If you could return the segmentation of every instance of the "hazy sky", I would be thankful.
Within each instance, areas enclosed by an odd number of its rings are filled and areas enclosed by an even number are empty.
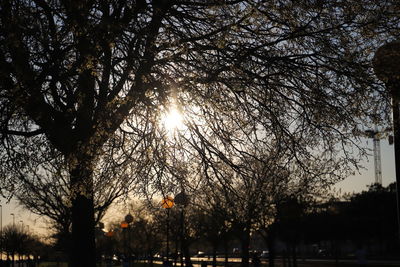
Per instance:
[[[375,181],[374,162],[372,153],[373,143],[372,139],[370,139],[365,142],[366,146],[371,149],[371,154],[364,163],[365,170],[361,170],[361,174],[350,177],[337,184],[336,188],[340,188],[342,192],[359,192],[367,189],[367,185],[371,184]],[[2,211],[3,227],[8,224],[12,224],[13,219],[11,213],[15,213],[15,224],[20,223],[21,219],[25,225],[29,225],[30,230],[38,231],[44,233],[46,230],[44,225],[37,220],[37,216],[25,211],[20,207],[19,207],[13,202],[7,204],[4,199],[1,199]],[[388,144],[388,141],[383,139],[381,143],[382,178],[382,184],[385,186],[395,181],[394,154],[394,146]]]
[[[367,160],[363,162],[365,169],[361,169],[359,174],[349,177],[341,182],[338,183],[336,187],[341,189],[343,193],[344,192],[359,192],[363,190],[367,189],[367,185],[369,185],[375,182],[375,174],[373,152],[373,140],[369,139],[364,143],[367,148],[371,149],[370,155]],[[382,178],[382,185],[385,186],[395,181],[394,153],[394,145],[389,145],[387,139],[383,139],[380,141],[381,149],[381,156]]]

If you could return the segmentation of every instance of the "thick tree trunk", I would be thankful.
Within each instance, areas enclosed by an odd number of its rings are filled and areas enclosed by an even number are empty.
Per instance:
[[[190,257],[191,257],[189,249],[189,245],[188,247],[186,240],[185,242],[185,237],[183,240],[183,253],[185,257],[185,266],[188,267],[192,267],[193,265]]]
[[[292,258],[293,267],[297,267],[297,255],[296,246],[297,248],[296,242],[294,242],[291,244]]]
[[[72,237],[71,260],[72,267],[96,267],[95,256],[95,245],[94,222],[94,213],[93,200],[82,195],[78,195],[73,202],[72,213]]]
[[[186,238],[186,230],[184,226],[184,220],[185,222],[184,214],[185,213],[181,212],[181,228],[182,230],[181,235],[182,233],[181,240],[181,252],[185,258],[185,266],[188,267],[193,267],[193,265],[191,259],[190,251],[189,247],[189,243]]]
[[[228,246],[228,244],[227,240],[224,240],[224,253],[225,257],[224,262],[224,266],[227,267],[229,264]]]
[[[215,267],[217,266],[217,249],[218,245],[217,244],[213,244],[213,248],[212,255],[213,259],[212,260],[212,266]]]
[[[269,226],[266,230],[266,235],[263,235],[265,242],[268,248],[268,266],[271,267],[275,267],[275,263],[276,253],[275,249],[276,231],[276,227],[274,222],[273,224],[269,225]]]
[[[154,262],[153,253],[152,249],[149,249],[148,254],[149,252],[149,263],[150,267],[153,267],[154,266]]]
[[[83,155],[80,160],[76,160],[72,170],[70,168],[72,197],[72,207],[71,211],[72,215],[72,239],[70,252],[71,266],[69,267],[96,267],[95,244],[95,231],[94,208],[93,196],[92,165],[93,161]]]
[[[249,261],[250,257],[249,253],[250,237],[250,232],[248,231],[244,231],[243,234],[241,241],[242,257],[241,267],[249,267]]]

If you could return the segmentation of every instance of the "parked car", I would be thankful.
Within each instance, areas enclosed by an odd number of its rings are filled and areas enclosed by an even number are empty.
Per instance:
[[[162,259],[162,255],[158,253],[154,255],[153,258],[155,260],[157,260]]]
[[[205,252],[201,251],[198,251],[196,255],[194,255],[194,257],[201,258],[206,257],[206,256]]]
[[[260,256],[261,258],[265,258],[264,259],[269,257],[269,251],[268,250],[264,250],[264,252],[263,250]]]

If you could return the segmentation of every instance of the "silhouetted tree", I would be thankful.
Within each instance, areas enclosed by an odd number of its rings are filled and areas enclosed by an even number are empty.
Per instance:
[[[220,158],[224,158],[214,146],[226,146],[239,153],[241,141],[277,143],[288,149],[288,155],[306,170],[311,170],[305,162],[313,162],[317,167],[322,161],[331,163],[330,179],[339,179],[348,166],[354,163],[347,153],[338,154],[339,146],[346,147],[353,142],[348,139],[362,118],[371,114],[378,114],[376,121],[387,110],[383,88],[376,84],[369,67],[370,54],[383,41],[398,35],[397,1],[308,1],[304,2],[258,1],[182,1],[178,0],[124,1],[80,1],[4,0],[0,13],[0,58],[1,146],[2,190],[14,191],[29,174],[43,172],[43,160],[52,161],[45,155],[59,154],[69,178],[73,248],[72,254],[72,266],[95,267],[94,220],[95,169],[101,166],[103,156],[118,157],[127,131],[134,136],[140,135],[134,130],[143,125],[147,137],[153,131],[153,123],[142,125],[143,118],[156,123],[157,117],[174,97],[177,103],[191,103],[184,111],[198,113],[210,127],[201,128],[200,123],[191,127],[209,152]],[[109,176],[109,183],[120,183]],[[238,130],[241,134],[233,134],[232,129]],[[217,135],[209,139],[211,131]],[[144,171],[142,179],[149,179]],[[231,126],[226,128],[222,120]]]
[[[312,211],[306,213],[303,222],[302,229],[303,235],[307,242],[331,241],[334,246],[332,253],[340,255],[339,246],[340,242],[349,240],[355,244],[367,244],[372,242],[381,249],[376,256],[389,255],[393,255],[398,245],[396,241],[396,205],[395,184],[391,184],[386,187],[378,184],[372,184],[368,190],[363,192],[350,194],[346,199],[336,199],[315,205]]]
[[[13,225],[8,225],[3,228],[2,234],[2,245],[3,243],[2,251],[6,253],[7,261],[10,256],[14,265],[14,263],[16,254],[20,255],[27,255],[31,248],[32,242],[33,239],[22,227]]]
[[[45,170],[38,172],[35,171],[33,166],[28,164],[24,167],[25,173],[20,170],[16,170],[20,178],[19,186],[13,190],[13,197],[25,208],[35,214],[42,216],[51,227],[49,227],[53,232],[53,236],[57,239],[58,249],[68,252],[71,242],[71,199],[75,192],[71,189],[69,176],[64,163],[57,153],[52,155],[49,150],[46,155],[47,159],[40,163],[41,167]],[[96,224],[99,222],[113,201],[131,191],[136,187],[137,177],[146,166],[146,162],[135,157],[140,157],[141,153],[137,151],[138,153],[127,155],[128,154],[122,153],[126,159],[121,160],[119,154],[107,155],[103,154],[98,167],[94,168],[93,180],[94,210]],[[130,139],[129,144],[137,148],[143,139],[139,136],[138,140],[134,140]],[[38,164],[39,158],[31,159],[34,164]],[[132,161],[136,161],[133,167]],[[115,150],[117,146],[113,145]]]
[[[241,242],[242,265],[247,266],[250,258],[249,251],[251,233],[263,229],[272,229],[271,225],[278,219],[278,207],[291,196],[301,199],[305,199],[311,195],[315,196],[325,193],[324,184],[333,181],[317,173],[331,169],[321,164],[317,169],[310,165],[307,172],[293,160],[285,153],[282,147],[276,147],[275,152],[273,148],[260,146],[247,154],[232,155],[224,152],[224,162],[219,158],[214,158],[206,152],[202,154],[204,173],[203,187],[199,187],[195,202],[199,205],[205,207],[205,211],[220,212],[220,216],[229,223],[231,230]],[[281,217],[291,217],[291,213],[287,215],[288,209],[281,212]],[[292,248],[296,243],[293,238],[286,238]],[[306,178],[308,171],[313,171],[315,176]],[[266,239],[273,235],[270,230]],[[261,153],[270,149],[271,153]],[[200,150],[200,144],[196,148]],[[214,230],[218,228],[214,226]]]
[[[205,241],[207,243],[204,247],[210,247],[211,245],[212,264],[215,267],[217,264],[217,255],[218,249],[223,248],[226,259],[229,255],[228,248],[228,243],[233,237],[229,216],[224,207],[221,203],[214,203],[211,198],[206,198],[204,202],[197,206],[201,206],[197,213],[193,214],[190,219],[194,221],[193,225],[197,233],[198,238]]]
[[[130,236],[130,241],[129,248],[134,255],[139,256],[146,256],[150,259],[150,263],[153,264],[153,257],[155,254],[160,252],[165,239],[165,220],[163,220],[164,209],[163,211],[158,207],[153,207],[160,203],[149,203],[146,201],[142,201],[129,206],[134,218],[132,223],[130,224],[128,233]]]
[[[99,251],[108,257],[110,257],[114,254],[123,254],[126,252],[132,256],[141,257],[145,256],[150,260],[150,264],[153,264],[153,257],[156,253],[160,253],[164,251],[165,241],[165,224],[166,220],[165,211],[161,209],[159,202],[144,200],[137,200],[127,204],[130,210],[129,214],[133,215],[133,220],[127,229],[121,229],[120,224],[123,221],[126,214],[120,214],[120,220],[113,221],[108,228],[108,234],[106,234],[104,238],[99,239],[98,245]]]
[[[395,238],[399,235],[396,232],[396,203],[395,182],[386,187],[382,187],[382,185],[376,184],[371,185],[368,190],[355,194],[349,198],[349,203],[339,210],[339,216],[343,219],[342,224],[347,236],[359,243],[367,244],[372,241],[380,248],[379,254],[389,253],[395,256],[396,246],[398,250],[398,243]]]
[[[37,264],[39,259],[44,257],[51,249],[50,245],[43,242],[39,236],[30,233],[28,236],[29,236],[26,247],[27,247],[26,254],[29,258],[30,262],[32,260]],[[32,255],[33,259],[30,259]]]

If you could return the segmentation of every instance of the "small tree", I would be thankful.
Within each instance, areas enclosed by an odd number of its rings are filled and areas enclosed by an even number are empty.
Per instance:
[[[3,228],[3,234],[2,238],[3,250],[6,254],[7,260],[10,256],[14,265],[15,254],[24,255],[29,251],[30,237],[22,227],[13,225],[8,225]]]

